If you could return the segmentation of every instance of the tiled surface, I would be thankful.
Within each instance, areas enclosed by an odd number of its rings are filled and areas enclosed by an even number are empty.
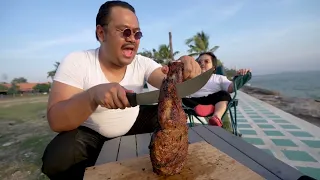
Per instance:
[[[239,101],[239,105],[237,109],[238,124],[238,128],[242,135],[243,139],[271,155],[275,157],[306,174],[316,179],[320,179],[320,128],[317,127],[307,122],[282,111],[274,107],[248,95],[242,92],[239,92],[238,97]]]
[[[320,128],[317,127],[303,120],[289,114],[242,92],[238,92],[239,104],[237,110],[238,129],[242,134],[242,139],[266,152],[266,155],[271,155],[277,158],[305,174],[320,180]],[[196,119],[195,123],[200,123]],[[205,119],[202,120],[206,123]]]

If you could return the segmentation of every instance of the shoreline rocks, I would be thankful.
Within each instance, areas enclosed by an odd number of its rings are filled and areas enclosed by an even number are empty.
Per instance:
[[[246,93],[256,98],[276,107],[282,110],[300,118],[313,124],[319,127],[320,127],[320,100],[311,99],[305,98],[300,98],[285,96],[281,94],[278,92],[272,91],[265,89],[249,86],[244,86],[239,90]]]

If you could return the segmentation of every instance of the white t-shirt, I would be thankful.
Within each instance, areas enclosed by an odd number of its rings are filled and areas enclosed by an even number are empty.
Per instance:
[[[224,91],[228,91],[228,88],[229,86],[232,82],[229,80],[228,80],[226,76],[221,75],[213,74],[208,81],[200,90],[195,93],[194,93],[187,97],[204,97],[214,93],[218,92],[222,90]]]
[[[65,57],[61,63],[55,75],[54,80],[85,90],[102,83],[109,83],[101,69],[98,57],[99,48],[90,50],[75,52],[71,53]],[[125,110],[117,109],[109,109],[99,106],[96,110],[82,125],[90,128],[96,131],[102,135],[109,138],[120,136],[126,134],[134,124],[139,112],[139,106],[123,109]],[[156,68],[160,67],[162,66],[149,58],[137,54],[131,64],[127,66],[127,70],[123,79],[119,84],[128,89],[138,93],[142,92],[145,81]]]

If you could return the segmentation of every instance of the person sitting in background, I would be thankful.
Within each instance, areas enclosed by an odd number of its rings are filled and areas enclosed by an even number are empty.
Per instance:
[[[191,108],[195,108],[198,115],[202,116],[206,116],[213,113],[213,116],[209,119],[208,124],[215,126],[222,126],[222,122],[221,120],[222,116],[226,110],[228,103],[232,100],[230,95],[233,91],[233,82],[229,80],[226,76],[220,75],[214,73],[205,85],[197,92],[192,94],[187,97],[182,99],[183,103],[187,106]],[[211,52],[205,52],[201,53],[197,59],[197,61],[200,65],[202,73],[212,68],[217,68],[217,59],[215,55]],[[237,75],[244,75],[250,71],[249,69],[241,69],[237,71]]]

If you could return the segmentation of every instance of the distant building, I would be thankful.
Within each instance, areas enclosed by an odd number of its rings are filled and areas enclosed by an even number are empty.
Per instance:
[[[18,90],[19,94],[32,93],[34,93],[33,87],[37,85],[38,84],[50,84],[50,82],[46,82],[42,83],[19,83],[15,84],[17,85],[19,89]],[[1,83],[0,85],[2,85],[8,88],[8,89],[11,88],[12,84],[6,83]],[[1,90],[0,88],[0,93],[3,94],[7,94],[7,90]]]

